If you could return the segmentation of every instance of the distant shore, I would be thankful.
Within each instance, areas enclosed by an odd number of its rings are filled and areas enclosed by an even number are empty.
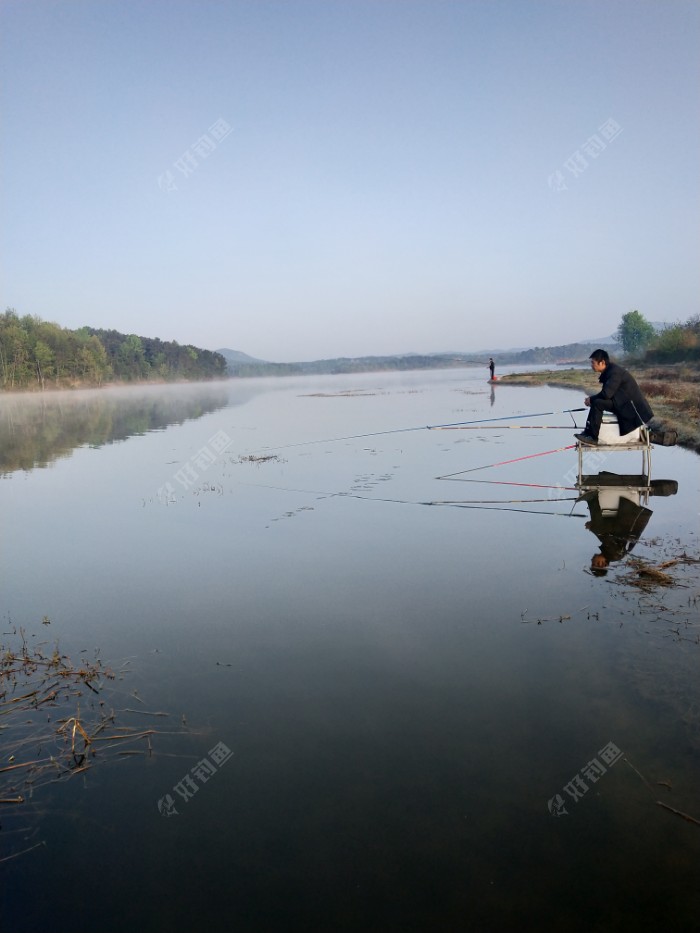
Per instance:
[[[658,365],[641,364],[637,363],[626,366],[636,379],[654,411],[653,426],[660,430],[675,430],[678,434],[678,445],[700,454],[700,371],[696,365],[685,363]],[[599,390],[596,376],[588,369],[564,369],[543,371],[531,373],[513,373],[498,378],[498,385],[532,386],[545,385],[557,388],[580,389],[584,395],[590,395]]]

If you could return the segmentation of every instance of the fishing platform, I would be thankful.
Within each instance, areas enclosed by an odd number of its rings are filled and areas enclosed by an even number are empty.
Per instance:
[[[584,462],[584,454],[603,451],[606,455],[613,452],[641,451],[642,457],[642,473],[647,479],[647,484],[651,477],[651,456],[652,446],[650,429],[646,426],[642,426],[625,435],[620,435],[618,421],[613,412],[604,412],[597,444],[587,444],[578,440],[576,445],[578,457],[578,484],[582,486]]]

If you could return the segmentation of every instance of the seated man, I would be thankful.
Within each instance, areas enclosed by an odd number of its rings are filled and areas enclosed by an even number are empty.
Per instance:
[[[632,375],[622,367],[611,361],[607,352],[598,348],[590,356],[592,369],[599,374],[599,382],[603,385],[600,392],[585,399],[585,405],[590,408],[584,432],[574,436],[583,443],[597,444],[600,427],[604,410],[613,411],[617,417],[620,435],[624,436],[635,429],[648,423],[653,416],[653,412]]]

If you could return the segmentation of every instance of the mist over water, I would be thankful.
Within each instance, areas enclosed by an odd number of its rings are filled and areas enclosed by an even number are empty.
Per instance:
[[[80,915],[98,930],[505,930],[656,929],[673,917],[679,929],[692,929],[700,904],[695,877],[700,849],[699,827],[657,805],[657,799],[700,820],[700,706],[696,565],[673,565],[677,586],[644,590],[625,582],[636,557],[658,564],[684,553],[697,557],[698,459],[680,448],[654,449],[652,477],[678,481],[676,494],[579,497],[573,436],[579,392],[489,386],[481,369],[277,380],[0,400],[0,511],[3,529],[0,582],[3,645],[19,630],[74,657],[101,655],[120,675],[75,699],[86,717],[103,699],[119,723],[156,729],[150,754],[111,758],[64,782],[43,784],[23,806],[0,805],[0,858],[38,846],[4,863],[3,910],[8,931],[66,931]],[[638,473],[640,454],[629,452],[593,458],[590,472]],[[504,417],[462,430],[425,430],[426,426]],[[591,573],[591,559],[603,551],[611,559],[605,576]],[[2,764],[16,752],[4,742]]]

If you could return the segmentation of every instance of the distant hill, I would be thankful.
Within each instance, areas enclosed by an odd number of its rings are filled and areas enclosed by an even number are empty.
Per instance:
[[[496,353],[492,355],[496,362],[511,364],[557,364],[588,363],[589,356],[596,349],[603,346],[604,342],[598,340],[549,347],[537,347],[517,352]],[[614,354],[618,348],[617,343],[607,343],[607,349]]]
[[[585,363],[593,350],[605,343],[614,350],[616,343],[597,340],[550,347],[538,347],[522,350],[463,352],[450,352],[430,354],[413,353],[387,356],[372,356],[278,363],[258,360],[240,351],[224,348],[216,351],[226,359],[228,374],[232,376],[248,377],[306,375],[327,375],[349,373],[457,368],[467,365],[486,366],[490,355],[498,365],[511,364],[560,364]]]
[[[603,338],[585,339],[579,342],[586,345],[594,344],[598,347],[604,348],[606,346],[613,345],[617,346],[618,344],[615,334]]]
[[[226,348],[222,348],[215,351],[224,357],[228,363],[265,363],[266,361],[255,358],[247,354],[237,350]]]
[[[456,368],[468,365],[486,366],[491,355],[497,365],[562,364],[587,364],[590,354],[597,348],[605,348],[613,354],[622,352],[613,333],[607,337],[582,340],[574,343],[549,347],[515,348],[504,350],[452,351],[429,354],[411,353],[383,356],[371,356],[279,363],[260,360],[240,351],[226,348],[215,351],[225,358],[229,375],[243,377],[328,374]],[[671,326],[664,322],[651,322],[657,332],[661,332]]]

